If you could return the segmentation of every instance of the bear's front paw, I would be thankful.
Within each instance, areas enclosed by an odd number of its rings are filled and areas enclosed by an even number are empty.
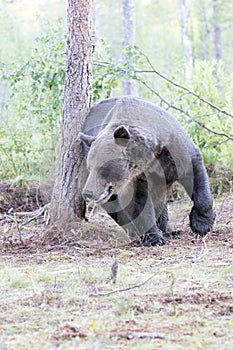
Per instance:
[[[166,244],[166,240],[164,239],[162,235],[157,232],[147,232],[142,238],[142,245],[146,247],[161,245],[162,245]]]
[[[211,208],[205,212],[204,213],[200,213],[193,205],[193,207],[189,216],[190,220],[190,226],[193,232],[194,232],[202,236],[206,235],[212,228],[214,223],[215,217],[215,213],[213,209],[214,208]]]
[[[164,233],[163,232],[163,236],[169,239],[180,239],[183,234],[184,233],[180,230],[171,231],[173,230],[169,231],[168,231]]]

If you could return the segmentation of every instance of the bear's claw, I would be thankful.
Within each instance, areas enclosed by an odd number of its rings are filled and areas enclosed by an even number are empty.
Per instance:
[[[147,232],[142,238],[142,245],[146,247],[161,245],[162,245],[166,244],[166,240],[164,239],[162,235],[156,232]]]

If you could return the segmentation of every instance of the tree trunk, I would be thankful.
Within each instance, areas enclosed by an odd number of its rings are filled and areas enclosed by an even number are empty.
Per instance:
[[[184,49],[185,61],[185,80],[186,82],[190,82],[192,74],[193,60],[192,44],[189,35],[189,17],[188,0],[180,0],[181,21],[181,35]]]
[[[214,57],[216,60],[220,60],[222,57],[222,37],[221,28],[218,22],[219,12],[219,6],[221,6],[219,0],[212,0],[213,17],[212,19],[213,37],[214,53]]]
[[[77,136],[81,129],[91,104],[92,88],[92,57],[94,45],[93,12],[93,0],[68,0],[68,20],[67,57],[67,61],[65,85],[62,132],[62,138],[60,156],[57,174],[53,191],[50,208],[50,223],[55,224],[58,229],[71,228],[76,227],[78,219],[84,218],[85,205],[81,195],[82,171],[82,162],[83,156],[81,143],[77,140]]]
[[[136,23],[135,4],[135,0],[122,0],[123,16],[122,42],[123,49],[128,48],[126,47],[131,46],[135,45],[136,39]],[[135,80],[128,78],[124,78],[123,81],[123,86],[124,94],[127,95],[137,95],[138,93],[137,88],[137,84]],[[128,58],[124,54],[123,56],[123,60],[126,64],[128,62]]]
[[[209,58],[210,52],[210,45],[211,23],[210,25],[209,20],[207,17],[207,9],[206,2],[202,0],[199,0],[199,4],[200,10],[201,19],[203,26],[202,34],[201,38],[202,46],[203,59],[206,60],[210,59]]]

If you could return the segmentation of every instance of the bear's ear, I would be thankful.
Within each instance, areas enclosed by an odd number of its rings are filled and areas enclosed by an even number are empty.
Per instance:
[[[81,141],[85,143],[88,147],[90,147],[92,143],[95,139],[95,137],[93,136],[88,135],[80,132],[78,136]]]
[[[122,125],[115,129],[114,134],[115,143],[122,146],[126,146],[128,144],[130,137],[130,133],[126,126]]]

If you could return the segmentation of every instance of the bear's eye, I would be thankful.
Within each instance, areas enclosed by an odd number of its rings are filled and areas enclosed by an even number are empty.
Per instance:
[[[121,180],[122,178],[123,173],[122,168],[119,163],[118,166],[114,165],[110,166],[104,166],[99,169],[98,174],[99,176],[108,182],[116,182]]]
[[[98,172],[99,176],[101,176],[101,177],[106,179],[107,178],[108,178],[111,172],[111,168],[109,167],[101,167]]]

